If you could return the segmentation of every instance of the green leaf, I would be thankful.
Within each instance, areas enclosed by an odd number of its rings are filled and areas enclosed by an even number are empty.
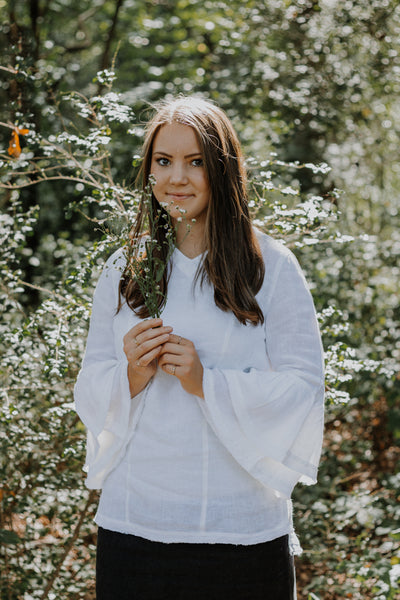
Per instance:
[[[157,259],[156,265],[155,276],[155,280],[158,284],[160,282],[163,276],[165,270],[165,266],[163,262],[158,260]]]
[[[0,530],[0,543],[11,545],[15,545],[20,543],[21,541],[20,537],[13,531],[5,530],[1,529],[3,530]]]

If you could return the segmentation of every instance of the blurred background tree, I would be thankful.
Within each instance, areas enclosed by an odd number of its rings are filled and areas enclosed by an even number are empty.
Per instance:
[[[381,361],[397,374],[400,354],[399,265],[400,244],[399,221],[400,4],[395,0],[236,0],[226,1],[176,0],[31,0],[0,0],[1,107],[0,143],[5,183],[10,138],[29,150],[29,136],[19,133],[27,128],[49,139],[74,124],[74,114],[64,95],[72,90],[88,96],[105,93],[108,87],[95,73],[113,67],[119,77],[115,87],[135,116],[128,133],[119,123],[112,124],[111,171],[116,181],[130,183],[136,171],[131,159],[138,153],[151,104],[169,94],[201,94],[216,101],[231,116],[248,155],[272,171],[278,186],[301,190],[299,198],[317,196],[333,203],[341,215],[336,225],[342,236],[352,236],[355,241],[341,244],[323,238],[320,244],[292,244],[308,277],[318,311],[325,311],[324,344],[327,349],[340,340],[336,358],[339,367],[347,348],[355,348],[360,359]],[[81,473],[84,433],[71,411],[72,387],[82,353],[92,287],[86,285],[99,259],[87,253],[102,237],[91,222],[69,208],[71,200],[79,204],[88,192],[80,182],[62,180],[31,185],[19,191],[2,189],[1,239],[4,244],[1,325],[4,355],[0,373],[8,409],[3,413],[1,515],[2,556],[6,565],[0,585],[2,598],[89,598],[93,566],[94,534],[90,522],[95,498],[83,489]],[[338,379],[338,386],[352,398],[347,404],[327,406],[326,446],[318,486],[296,490],[296,522],[305,551],[298,561],[299,598],[341,599],[346,597],[396,599],[400,562],[398,442],[400,436],[399,379],[366,369]],[[44,377],[39,358],[51,347],[66,348],[64,365]],[[78,263],[87,265],[74,284],[67,284]],[[18,391],[17,381],[25,378],[32,386]],[[85,208],[90,217],[98,215],[95,204]],[[69,297],[56,300],[41,288]],[[328,162],[332,170],[307,167]],[[253,167],[254,179],[260,182],[260,167]]]

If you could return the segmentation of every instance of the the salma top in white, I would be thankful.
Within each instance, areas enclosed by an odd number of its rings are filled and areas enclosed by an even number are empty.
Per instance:
[[[119,281],[125,260],[123,250],[116,252],[106,263],[95,292],[85,357],[75,388],[76,409],[87,428],[87,487],[103,489],[95,522],[105,528],[163,542],[192,542],[250,544],[267,541],[291,532],[291,492],[296,482],[315,483],[322,442],[324,381],[322,347],[312,298],[298,263],[291,252],[268,236],[258,234],[265,265],[265,278],[257,299],[265,317],[264,325],[241,325],[233,314],[215,307],[212,286],[193,283],[201,256],[190,259],[175,249],[172,259],[167,302],[162,314],[163,324],[173,326],[174,333],[193,341],[204,368],[204,399],[186,393],[176,377],[159,370],[144,390],[134,398],[130,397],[126,357],[123,351],[123,336],[140,320],[125,304],[117,314]]]

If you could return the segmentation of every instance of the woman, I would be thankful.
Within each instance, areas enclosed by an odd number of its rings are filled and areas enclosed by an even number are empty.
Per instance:
[[[75,389],[76,408],[88,431],[87,464],[87,487],[103,489],[95,521],[99,526],[97,561],[97,600],[149,599],[288,600],[295,598],[292,557],[296,541],[292,525],[290,496],[296,482],[315,483],[320,453],[323,423],[323,357],[318,327],[311,295],[295,257],[279,243],[252,228],[247,207],[246,176],[239,141],[225,113],[209,102],[196,98],[180,98],[162,104],[149,124],[144,145],[142,176],[144,187],[153,174],[153,210],[167,210],[176,228],[176,246],[161,284],[162,319],[150,319],[137,284],[122,273],[127,262],[121,249],[108,260],[96,288],[85,356]],[[143,206],[134,232],[139,237],[144,211]],[[160,226],[159,241],[162,249],[165,230]]]

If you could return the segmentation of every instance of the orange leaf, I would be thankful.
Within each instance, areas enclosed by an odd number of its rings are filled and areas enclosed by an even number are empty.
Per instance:
[[[17,130],[14,130],[11,135],[11,138],[9,143],[8,152],[9,155],[15,158],[19,157],[21,153],[21,148],[19,140],[19,136]]]
[[[29,133],[29,130],[25,128],[21,128],[15,127],[11,135],[11,138],[9,143],[8,152],[9,155],[15,158],[19,157],[21,153],[21,148],[19,139],[19,135],[25,135]]]

